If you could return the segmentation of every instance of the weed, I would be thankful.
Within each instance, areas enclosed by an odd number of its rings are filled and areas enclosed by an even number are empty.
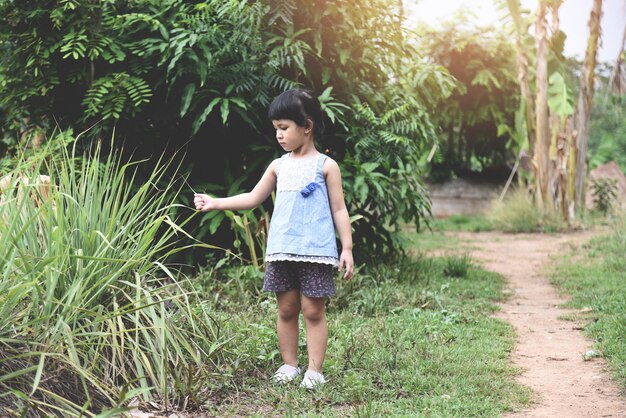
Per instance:
[[[449,255],[444,258],[444,267],[443,272],[445,276],[457,278],[462,278],[467,277],[468,272],[472,264],[472,258],[469,253],[465,253],[461,255]]]

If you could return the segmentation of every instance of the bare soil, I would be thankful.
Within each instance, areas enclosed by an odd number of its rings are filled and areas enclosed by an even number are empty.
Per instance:
[[[593,342],[582,334],[583,323],[562,318],[577,317],[577,311],[563,308],[566,297],[558,293],[545,276],[546,268],[553,258],[569,247],[583,245],[594,233],[588,231],[563,234],[505,234],[493,232],[481,233],[455,233],[469,246],[472,257],[486,269],[499,273],[506,277],[511,295],[495,316],[511,323],[517,334],[517,341],[511,361],[522,370],[519,381],[533,389],[536,394],[536,400],[529,409],[510,413],[506,417],[626,417],[626,399],[619,387],[608,375],[604,359],[600,357],[585,359],[585,353],[593,349]]]

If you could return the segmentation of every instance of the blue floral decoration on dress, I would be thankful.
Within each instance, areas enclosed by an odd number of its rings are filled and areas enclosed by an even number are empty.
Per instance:
[[[316,190],[318,186],[317,183],[313,182],[312,182],[308,184],[303,188],[302,188],[300,192],[302,196],[306,198],[307,197],[314,191]]]

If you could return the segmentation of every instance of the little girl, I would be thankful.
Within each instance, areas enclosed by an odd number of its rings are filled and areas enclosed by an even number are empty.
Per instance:
[[[334,270],[345,270],[344,278],[349,279],[354,273],[351,228],[342,188],[341,174],[338,163],[315,149],[314,136],[322,134],[324,128],[320,103],[310,90],[291,89],[277,96],[270,105],[268,115],[275,129],[277,142],[287,153],[271,162],[260,180],[251,192],[224,198],[212,198],[205,194],[194,194],[194,202],[197,210],[244,210],[256,207],[266,200],[276,187],[276,198],[270,224],[266,250],[266,268],[263,289],[276,293],[278,307],[277,330],[280,351],[284,364],[274,373],[274,380],[279,383],[289,382],[301,374],[297,354],[300,310],[304,315],[309,363],[300,386],[310,389],[326,382],[321,370],[326,353],[328,332],[325,313],[325,298],[335,295]],[[341,254],[338,258],[335,229],[341,242]]]

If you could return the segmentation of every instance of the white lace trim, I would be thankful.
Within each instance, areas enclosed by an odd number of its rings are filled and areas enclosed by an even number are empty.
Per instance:
[[[292,158],[289,153],[286,157],[282,158],[280,163],[277,168],[277,192],[283,191],[294,190],[299,191],[308,184],[315,181],[316,177],[317,167],[319,158],[322,154],[313,157],[301,158]]]
[[[327,264],[335,266],[339,266],[338,259],[334,257],[322,256],[309,256],[293,254],[285,253],[277,253],[275,254],[266,255],[266,262],[283,261],[310,262],[316,263]]]

